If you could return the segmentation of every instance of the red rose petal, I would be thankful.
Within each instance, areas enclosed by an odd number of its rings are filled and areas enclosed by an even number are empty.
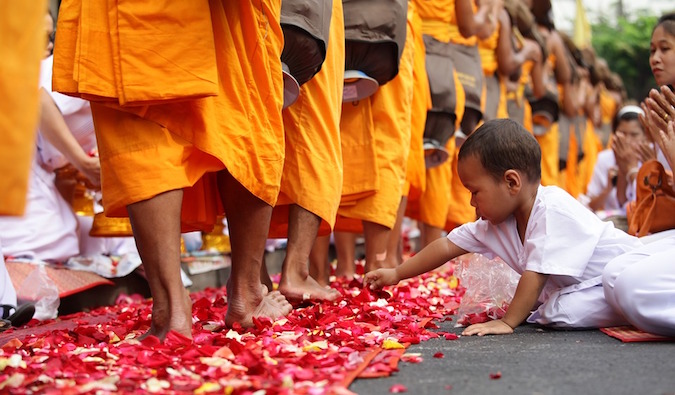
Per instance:
[[[502,375],[500,371],[499,371],[495,373],[490,373],[489,377],[494,380],[499,379],[503,376]]]
[[[389,390],[390,393],[403,393],[408,391],[407,387],[401,384],[395,384],[391,386]]]
[[[444,358],[444,354],[441,352],[437,352],[432,356],[435,358]]]

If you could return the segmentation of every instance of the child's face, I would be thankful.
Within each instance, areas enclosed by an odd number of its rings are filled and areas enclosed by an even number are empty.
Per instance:
[[[655,79],[658,85],[662,85],[675,84],[675,36],[668,33],[662,25],[654,30],[651,41],[649,62]]]
[[[462,159],[458,164],[458,174],[462,183],[471,193],[471,205],[476,208],[476,215],[482,219],[487,220],[493,224],[499,224],[508,218],[514,212],[513,201],[513,197],[509,190],[507,182],[503,179],[498,180],[488,173],[476,156],[474,155]]]

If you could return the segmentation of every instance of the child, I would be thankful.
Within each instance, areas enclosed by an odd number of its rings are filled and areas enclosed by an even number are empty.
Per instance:
[[[498,256],[521,275],[514,297],[503,319],[472,325],[464,330],[463,335],[509,334],[525,320],[557,328],[585,328],[622,325],[625,320],[611,308],[604,298],[601,276],[605,264],[613,258],[642,245],[639,240],[617,229],[610,222],[603,222],[589,210],[560,188],[540,186],[541,152],[536,139],[519,124],[508,119],[499,119],[487,122],[469,136],[460,150],[458,158],[458,174],[463,184],[471,193],[471,203],[480,219],[456,228],[445,238],[438,239],[401,265],[393,269],[379,269],[366,274],[364,282],[374,289],[429,271],[460,255],[471,252],[480,253],[490,258]]]

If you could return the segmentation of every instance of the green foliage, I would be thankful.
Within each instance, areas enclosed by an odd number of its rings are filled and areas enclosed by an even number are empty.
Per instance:
[[[655,84],[649,64],[649,54],[651,34],[658,17],[642,13],[631,19],[619,18],[616,24],[611,24],[605,19],[592,26],[592,44],[598,56],[606,60],[611,70],[619,74],[624,82],[629,98],[641,101]]]

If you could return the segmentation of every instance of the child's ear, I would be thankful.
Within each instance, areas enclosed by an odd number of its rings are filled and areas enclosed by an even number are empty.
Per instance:
[[[516,192],[521,188],[522,184],[522,180],[521,176],[519,172],[513,169],[510,169],[504,172],[504,180],[508,187],[509,191]]]

